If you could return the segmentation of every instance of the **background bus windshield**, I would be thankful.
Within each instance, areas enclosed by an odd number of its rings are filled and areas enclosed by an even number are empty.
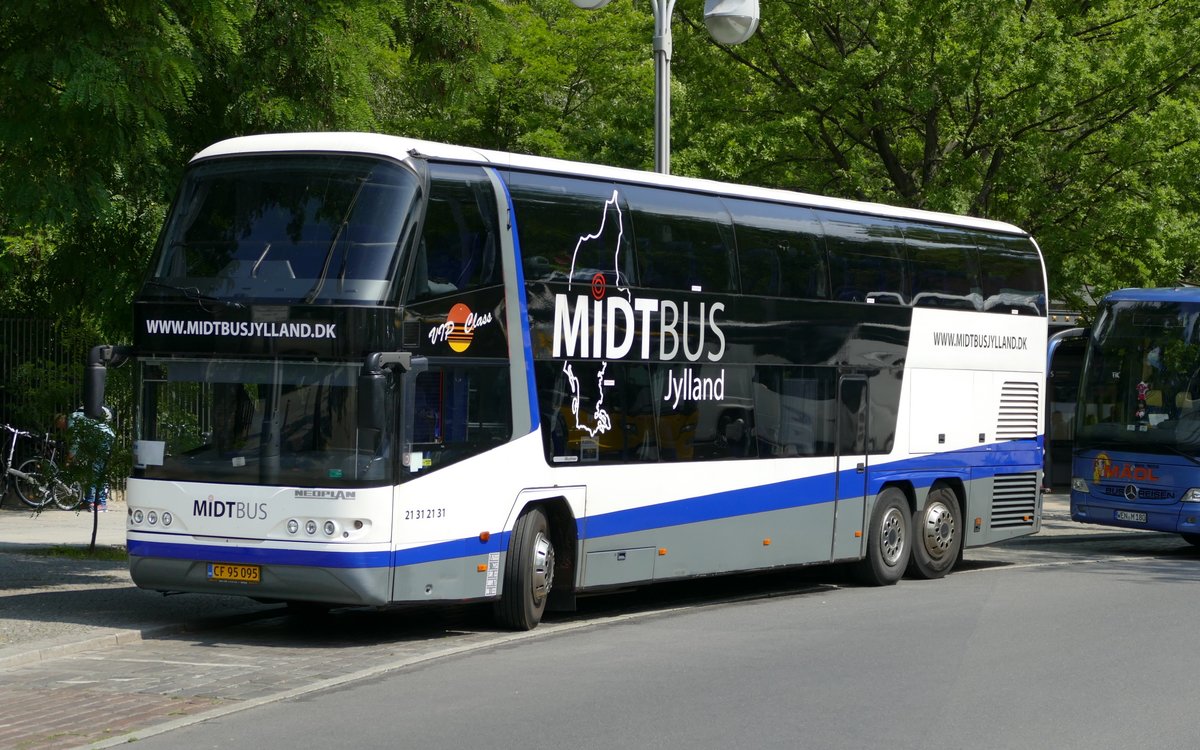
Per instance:
[[[1200,446],[1200,306],[1194,304],[1122,301],[1110,304],[1101,313],[1094,328],[1092,345],[1084,368],[1077,417],[1077,448],[1121,444],[1150,451],[1184,451],[1194,454]]]
[[[166,295],[181,292],[205,297],[293,301],[382,301],[388,294],[408,219],[416,205],[417,177],[397,164],[359,157],[331,156],[272,156],[216,160],[197,164],[188,173],[163,235],[149,292]]]

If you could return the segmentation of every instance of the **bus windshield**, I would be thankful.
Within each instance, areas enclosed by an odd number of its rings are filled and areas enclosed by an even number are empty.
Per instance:
[[[1081,449],[1121,445],[1150,452],[1195,454],[1200,448],[1200,304],[1175,302],[1115,301],[1102,309],[1093,331],[1093,337],[1082,376],[1077,415],[1076,447]]]
[[[140,402],[138,440],[135,449],[135,477],[171,480],[308,487],[352,487],[392,483],[391,435],[357,427],[356,365],[256,361],[148,359],[140,363]],[[379,424],[395,425],[390,417]]]
[[[199,299],[264,300],[283,302],[381,302],[388,299],[406,232],[413,229],[419,181],[416,175],[398,164],[371,158],[340,155],[274,155],[201,161],[188,172],[161,238],[147,292],[158,296],[185,295]]]

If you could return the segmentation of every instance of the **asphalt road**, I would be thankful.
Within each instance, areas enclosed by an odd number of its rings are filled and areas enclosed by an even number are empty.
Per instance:
[[[71,514],[22,519],[45,525],[20,527],[7,513],[0,514],[0,639],[9,638],[0,655],[0,748],[108,747],[134,739],[157,746],[243,746],[284,747],[256,734],[259,723],[305,747],[332,730],[340,743],[378,745],[375,724],[424,742],[399,746],[459,747],[459,740],[509,746],[535,726],[562,728],[550,715],[587,728],[573,746],[648,744],[653,747],[721,746],[725,726],[744,733],[739,744],[770,744],[799,730],[787,720],[768,721],[769,692],[804,698],[769,710],[803,722],[803,732],[824,742],[810,747],[855,747],[851,723],[891,736],[888,724],[844,712],[844,705],[881,705],[893,731],[939,733],[933,719],[950,705],[956,710],[939,721],[955,731],[950,747],[1029,747],[1043,744],[981,744],[959,714],[966,709],[986,738],[1001,724],[1000,708],[1026,712],[1004,726],[1040,721],[1023,701],[1033,694],[1042,710],[1058,699],[1047,676],[1029,684],[1028,675],[1052,663],[1086,676],[1085,684],[1126,684],[1143,653],[1162,662],[1163,688],[1183,692],[1178,669],[1191,668],[1181,630],[1194,619],[1177,587],[1192,583],[1197,554],[1175,536],[1080,526],[1067,520],[1061,497],[1047,497],[1041,535],[970,552],[962,568],[941,582],[906,581],[885,590],[855,588],[836,567],[713,579],[585,600],[579,614],[553,616],[530,634],[495,631],[481,607],[379,612],[349,610],[301,622],[244,598],[184,596],[166,598],[132,588],[121,563],[80,563],[28,554],[55,523],[73,537],[81,519]],[[1125,673],[1086,668],[1090,652],[1109,648],[1128,655]],[[374,717],[331,706],[350,693],[377,712]],[[993,689],[971,680],[984,667],[1006,678]],[[895,713],[895,703],[930,717],[928,726]],[[1171,723],[1139,699],[1139,710],[1169,730]],[[1094,705],[1116,716],[1122,707],[1100,695]],[[1151,704],[1160,693],[1150,681],[1137,687]],[[100,517],[120,539],[120,515]],[[1153,632],[1125,614],[1153,615]],[[638,707],[659,706],[658,714],[638,720]],[[715,723],[716,729],[694,736],[687,727]],[[929,695],[959,696],[960,702],[935,704]],[[722,711],[716,699],[747,707]],[[230,744],[215,730],[233,726]],[[593,704],[607,707],[589,718],[586,708]],[[378,697],[358,691],[386,685]],[[278,711],[285,718],[279,726],[266,719]]]
[[[179,747],[284,749],[320,746],[427,748],[495,747],[648,748],[896,748],[1181,748],[1195,746],[1193,721],[1195,590],[1200,555],[1177,542],[1166,552],[1127,545],[1124,553],[1097,560],[1017,562],[966,569],[940,581],[907,581],[883,590],[838,585],[828,580],[732,603],[719,595],[621,614],[615,601],[580,627],[537,632],[534,636],[399,665],[380,672],[209,718],[138,742],[142,750]],[[334,618],[329,625],[347,631],[354,623]]]

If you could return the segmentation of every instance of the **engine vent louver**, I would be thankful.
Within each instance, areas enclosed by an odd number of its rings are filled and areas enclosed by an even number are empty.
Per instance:
[[[1038,480],[1036,472],[1018,474],[998,475],[994,476],[992,509],[990,524],[991,528],[1012,528],[1032,526],[1035,518],[1038,500]]]
[[[1039,433],[1039,423],[1038,419],[1040,394],[1040,384],[1035,382],[1008,381],[1003,384],[1000,400],[996,434],[997,440],[1036,439]]]

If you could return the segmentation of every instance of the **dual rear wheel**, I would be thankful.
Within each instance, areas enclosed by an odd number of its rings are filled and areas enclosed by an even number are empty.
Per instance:
[[[892,585],[907,574],[913,577],[928,579],[940,578],[951,570],[959,557],[962,543],[962,524],[957,495],[947,486],[936,486],[930,493],[923,508],[915,513],[910,512],[906,496],[899,488],[887,487],[877,496],[868,532],[866,557],[858,563],[856,572],[859,579],[869,585]]]

